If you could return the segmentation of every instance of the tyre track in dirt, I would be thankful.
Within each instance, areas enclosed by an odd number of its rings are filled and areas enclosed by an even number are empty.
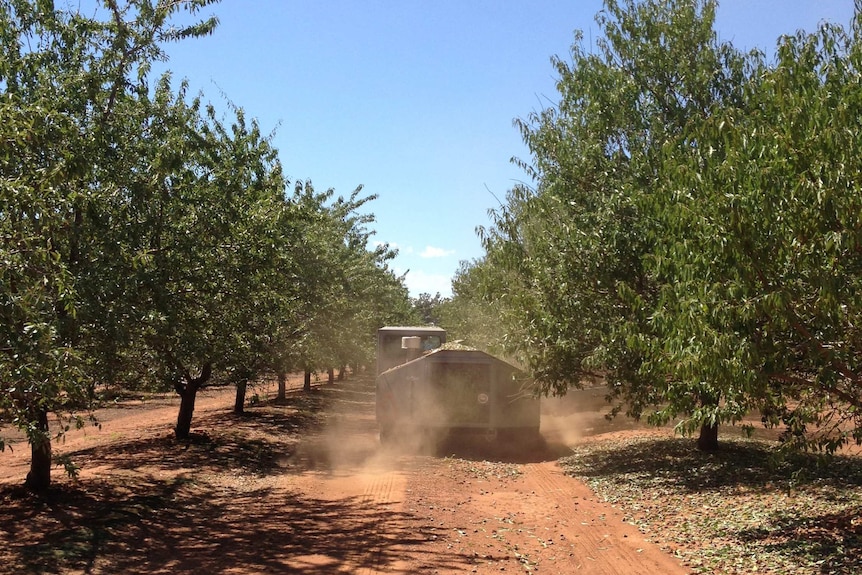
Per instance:
[[[411,573],[410,567],[403,567],[398,548],[411,534],[403,532],[403,502],[408,473],[404,467],[410,463],[404,458],[381,449],[378,443],[374,409],[373,387],[364,386],[354,387],[349,383],[341,387],[324,387],[320,392],[328,397],[325,423],[320,430],[302,438],[293,457],[295,462],[294,475],[285,486],[306,499],[320,499],[334,503],[346,511],[336,520],[342,530],[353,534],[345,549],[331,549],[311,543],[309,555],[294,557],[288,564],[310,573],[343,573],[371,575],[403,569],[402,573]]]
[[[565,475],[554,460],[520,463],[480,460],[473,451],[469,460],[456,457],[424,459],[408,477],[405,508],[413,514],[413,528],[433,535],[420,544],[404,547],[414,573],[533,573],[619,575],[683,575],[691,572],[647,539],[634,526],[624,522],[621,514],[597,498],[584,483]]]
[[[544,504],[554,510],[559,541],[573,550],[557,561],[557,569],[561,572],[591,573],[606,575],[617,575],[622,572],[629,573],[683,574],[690,572],[676,560],[645,539],[635,526],[623,522],[619,512],[596,500],[595,496],[579,482],[566,476],[555,462],[525,465],[525,487],[544,500]],[[607,562],[608,555],[613,555],[613,562]]]
[[[382,508],[392,512],[392,496],[395,472],[388,472],[373,477],[364,492],[359,504],[365,508]],[[360,562],[361,568],[357,571],[357,575],[376,575],[379,571],[383,558],[384,549],[382,544],[373,536],[377,533],[385,532],[384,519],[380,518],[370,523],[366,539],[376,543],[371,545]]]

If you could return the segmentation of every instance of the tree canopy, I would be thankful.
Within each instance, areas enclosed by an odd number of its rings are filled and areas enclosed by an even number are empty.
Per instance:
[[[828,23],[812,34],[802,32],[778,40],[774,63],[758,52],[741,53],[714,32],[715,1],[703,0],[608,0],[597,18],[602,34],[595,46],[586,46],[578,33],[568,59],[554,58],[560,102],[518,123],[533,158],[522,164],[535,184],[513,188],[489,228],[480,230],[486,253],[468,272],[479,280],[482,300],[502,311],[505,345],[537,378],[539,392],[560,394],[590,376],[605,377],[620,409],[658,424],[676,421],[684,434],[700,430],[699,446],[716,449],[718,424],[735,423],[754,411],[769,425],[786,425],[788,440],[833,449],[849,439],[860,440],[857,322],[859,183],[859,25],[858,12],[850,31]]]
[[[241,107],[228,102],[226,115],[166,75],[150,78],[151,63],[166,57],[165,43],[212,33],[218,21],[212,17],[184,27],[173,24],[179,11],[195,14],[214,0],[104,0],[104,11],[92,17],[54,7],[51,2],[16,0],[0,5],[0,210],[0,398],[1,417],[26,432],[33,456],[27,486],[40,491],[50,486],[51,437],[86,421],[105,386],[151,386],[176,390],[183,397],[175,433],[188,436],[196,391],[217,375],[241,389],[261,372],[366,362],[373,350],[373,333],[394,310],[408,310],[409,302],[403,283],[386,265],[395,253],[387,246],[369,247],[371,214],[361,211],[375,196],[336,197],[333,190],[317,195],[309,182],[295,182],[292,194],[272,141]],[[49,414],[60,415],[60,425],[50,425]]]

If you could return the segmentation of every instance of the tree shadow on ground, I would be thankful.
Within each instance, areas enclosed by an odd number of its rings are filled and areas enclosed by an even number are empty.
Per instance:
[[[69,453],[70,458],[83,468],[98,471],[99,478],[73,483],[57,481],[47,496],[37,497],[20,488],[0,488],[0,573],[243,573],[288,572],[309,575],[370,569],[396,572],[406,549],[415,556],[423,556],[423,546],[437,538],[430,519],[399,511],[360,495],[335,500],[310,497],[291,489],[283,476],[312,471],[333,471],[327,432],[342,409],[374,411],[367,391],[334,387],[290,394],[285,401],[256,402],[239,416],[226,409],[198,418],[192,437],[182,442],[161,431]],[[430,554],[421,561],[439,570],[461,571],[471,564],[472,558],[456,553],[444,556]],[[357,456],[364,460],[376,447],[376,440]],[[368,437],[369,422],[359,424],[360,435]]]
[[[737,440],[725,441],[719,451],[710,453],[699,451],[692,439],[674,438],[663,438],[612,443],[612,448],[592,450],[587,454],[577,454],[579,475],[587,477],[600,477],[625,474],[650,478],[654,483],[658,477],[690,491],[716,490],[726,487],[743,487],[751,489],[771,489],[783,485],[788,489],[801,487],[809,483],[833,482],[850,488],[862,486],[862,458],[841,456],[826,459],[816,454],[797,454],[779,458],[773,444],[760,441]]]
[[[606,493],[628,512],[643,516],[645,523],[656,530],[668,525],[665,535],[670,538],[704,536],[699,545],[712,550],[705,556],[711,561],[727,553],[749,558],[758,557],[805,569],[797,572],[848,575],[862,573],[862,508],[858,495],[862,482],[862,458],[851,456],[824,457],[816,454],[793,454],[780,457],[775,443],[737,439],[723,441],[721,450],[714,453],[699,452],[691,439],[635,439],[577,449],[575,455],[560,462],[571,472]],[[715,532],[716,541],[703,532],[675,531],[679,523]],[[664,519],[672,512],[680,521]],[[636,502],[628,509],[626,501]]]
[[[800,517],[789,512],[775,513],[764,527],[742,531],[737,535],[743,540],[757,546],[765,551],[796,557],[801,565],[812,561],[812,557],[818,560],[820,573],[829,574],[855,574],[862,573],[862,524],[858,508],[851,508],[839,513],[830,513]]]
[[[254,425],[222,425],[229,416],[215,418],[220,424],[212,427],[210,431],[194,431],[188,440],[178,440],[171,434],[142,436],[128,440],[119,440],[107,445],[101,445],[68,453],[69,458],[78,466],[85,469],[107,466],[113,469],[132,471],[145,468],[171,473],[191,468],[200,473],[220,473],[234,469],[259,475],[268,475],[284,472],[280,462],[290,456],[299,440],[296,432],[269,436],[254,428],[267,426],[266,420],[253,421]],[[297,424],[286,420],[279,423],[285,429],[301,429]]]
[[[399,560],[403,546],[418,547],[432,539],[434,527],[421,519],[354,496],[335,501],[303,497],[286,490],[253,485],[237,491],[215,490],[188,475],[166,481],[139,475],[115,485],[95,480],[79,486],[56,488],[45,498],[37,498],[16,487],[0,490],[4,511],[0,519],[0,534],[4,540],[0,573],[61,573],[66,572],[148,574],[158,573],[285,572],[312,574],[353,571],[365,568],[386,570]],[[428,559],[436,569],[462,570],[469,559],[455,555]]]

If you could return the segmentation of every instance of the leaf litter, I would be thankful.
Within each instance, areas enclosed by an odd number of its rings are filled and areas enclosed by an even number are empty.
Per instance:
[[[807,453],[779,460],[776,444],[752,439],[728,438],[717,453],[700,453],[690,438],[639,438],[605,439],[574,447],[572,455],[560,460],[565,472],[586,482],[597,495],[624,513],[625,520],[637,526],[650,539],[678,557],[696,573],[800,575],[852,575],[862,573],[862,457],[836,456],[828,459]]]

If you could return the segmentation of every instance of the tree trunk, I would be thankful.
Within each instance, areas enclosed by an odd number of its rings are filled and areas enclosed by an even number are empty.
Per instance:
[[[699,437],[697,441],[697,446],[699,450],[706,452],[713,452],[718,451],[719,447],[718,438],[718,424],[702,424]]]
[[[327,373],[328,375],[328,384],[333,384],[335,380],[334,369],[335,368],[329,368]]]
[[[303,391],[307,392],[312,390],[311,389],[311,375],[312,375],[310,371],[306,370],[304,373],[304,378]]]
[[[235,403],[233,412],[237,415],[242,415],[244,412],[244,406],[248,382],[246,379],[239,380],[236,385],[236,392]]]
[[[189,382],[182,393],[180,393],[181,401],[177,422],[175,429],[175,438],[181,440],[189,439],[192,418],[193,414],[196,395],[199,387]]]
[[[283,371],[278,371],[278,390],[277,401],[285,401],[286,397],[286,373]]]
[[[339,382],[343,381],[345,376],[346,366],[341,366],[338,371],[337,379]]]
[[[175,385],[175,389],[181,398],[181,402],[177,422],[175,429],[175,437],[180,440],[189,439],[192,418],[194,410],[196,395],[199,389],[202,388],[209,379],[211,374],[211,364],[207,363],[203,368],[200,376],[196,378],[192,378],[187,375],[185,378],[185,386],[181,381]]]
[[[36,418],[37,434],[30,438],[31,446],[31,465],[25,481],[25,486],[33,492],[42,493],[48,490],[50,486],[51,465],[52,461],[51,442],[48,421],[48,411],[40,408]]]

